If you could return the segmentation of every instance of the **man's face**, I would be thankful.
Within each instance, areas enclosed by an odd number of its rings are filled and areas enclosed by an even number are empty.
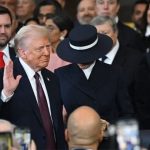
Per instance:
[[[111,25],[108,24],[108,23],[104,23],[106,24],[98,25],[94,26],[96,27],[98,33],[104,34],[110,37],[113,41],[113,45],[115,45],[117,40],[117,31],[115,32],[111,26]]]
[[[119,10],[120,6],[117,2],[117,0],[95,0],[97,1],[96,4],[96,9],[97,15],[102,16],[108,16],[113,18],[116,17]]]
[[[79,22],[79,23],[83,24],[87,24],[96,16],[96,12],[95,1],[93,0],[82,0],[79,5],[77,11],[77,18]]]
[[[22,17],[27,17],[31,16],[33,12],[35,7],[35,2],[34,4],[33,0],[18,0],[17,7],[17,11],[16,12],[17,16]]]
[[[45,5],[47,6],[42,6],[39,11],[38,19],[40,24],[43,25],[45,24],[46,18],[48,14],[54,14],[55,13],[55,9],[54,6],[50,5]]]
[[[26,50],[25,50],[21,48],[18,51],[20,56],[33,70],[37,71],[41,70],[41,69],[46,67],[48,65],[49,61],[51,46],[50,42],[49,41],[48,37],[31,37],[31,39],[29,39],[26,41],[25,41],[27,45],[29,45]]]
[[[14,14],[16,10],[17,0],[0,0],[0,5],[8,8],[14,12]]]
[[[0,14],[0,48],[4,48],[7,44],[11,38],[12,32],[12,26],[10,16],[7,14]]]
[[[137,4],[134,9],[132,16],[132,21],[135,22],[140,21],[138,20],[142,18],[144,13],[146,9],[146,4]]]

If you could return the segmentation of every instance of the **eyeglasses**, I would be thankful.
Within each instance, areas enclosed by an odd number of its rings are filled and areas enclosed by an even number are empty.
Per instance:
[[[39,14],[38,17],[40,19],[46,18],[50,16],[50,15],[54,15],[50,13],[46,13],[48,14]]]

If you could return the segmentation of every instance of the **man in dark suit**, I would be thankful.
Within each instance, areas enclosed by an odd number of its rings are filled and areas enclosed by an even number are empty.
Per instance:
[[[6,119],[19,126],[28,127],[31,131],[31,136],[34,140],[37,146],[37,150],[48,150],[65,149],[63,121],[62,116],[62,107],[58,82],[54,74],[44,68],[48,65],[51,46],[49,40],[49,35],[47,29],[41,26],[35,25],[31,25],[29,26],[25,26],[16,34],[15,39],[15,45],[18,52],[18,58],[14,62],[10,61],[4,68],[4,74],[1,70],[0,75],[1,104],[0,113],[0,117]],[[50,146],[49,143],[53,143]],[[42,115],[45,114],[45,116]]]
[[[60,83],[62,99],[68,115],[75,109],[80,106],[85,105],[91,106],[93,108],[99,113],[101,117],[111,123],[115,122],[117,120],[121,117],[129,116],[133,113],[131,104],[130,103],[129,96],[126,87],[122,78],[122,71],[118,68],[113,68],[112,66],[102,63],[96,59],[98,59],[103,56],[111,49],[112,45],[112,40],[108,36],[101,34],[97,34],[96,27],[89,25],[82,25],[74,28],[70,33],[69,37],[60,43],[57,49],[57,53],[61,58],[65,60],[74,63],[67,66],[59,68],[55,72],[59,79]]]
[[[112,38],[113,42],[113,46],[111,50],[105,55],[106,57],[106,58],[103,62],[107,64],[114,65],[118,65],[122,67],[127,78],[127,83],[130,84],[133,76],[133,72],[134,72],[136,67],[139,63],[141,60],[143,56],[143,53],[132,48],[126,45],[123,45],[118,39],[118,30],[117,25],[114,19],[111,18],[107,16],[96,16],[91,22],[91,24],[95,26],[97,30],[98,33],[105,34]],[[101,61],[101,57],[99,60]]]
[[[117,24],[118,30],[118,37],[119,41],[121,44],[129,46],[137,50],[146,51],[146,49],[144,45],[144,43],[142,39],[139,34],[132,29],[125,25],[119,20],[118,15],[117,17],[120,7],[120,0],[112,0],[114,1],[106,0],[96,0],[96,5],[97,15],[100,16],[108,16],[115,19]]]
[[[9,42],[12,37],[12,32],[13,28],[12,23],[13,19],[10,11],[6,8],[2,6],[0,6],[0,51],[4,53],[3,57],[5,64],[9,62],[7,61],[11,60],[9,59],[14,60],[16,56],[16,54],[14,48],[13,48],[9,46]]]

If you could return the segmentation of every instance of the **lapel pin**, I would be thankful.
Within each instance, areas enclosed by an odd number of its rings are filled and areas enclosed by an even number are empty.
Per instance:
[[[47,80],[50,81],[50,80],[47,76]]]

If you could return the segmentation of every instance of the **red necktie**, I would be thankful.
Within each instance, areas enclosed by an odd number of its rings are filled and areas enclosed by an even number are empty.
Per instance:
[[[5,64],[4,59],[3,61],[3,57],[4,53],[0,51],[0,68],[4,68]]]
[[[40,112],[42,119],[43,125],[45,130],[47,142],[47,149],[45,150],[56,150],[56,145],[54,137],[54,134],[52,122],[49,112],[47,103],[45,95],[41,84],[39,79],[40,77],[41,76],[37,73],[35,73],[34,77],[35,77],[37,92],[38,101]]]

